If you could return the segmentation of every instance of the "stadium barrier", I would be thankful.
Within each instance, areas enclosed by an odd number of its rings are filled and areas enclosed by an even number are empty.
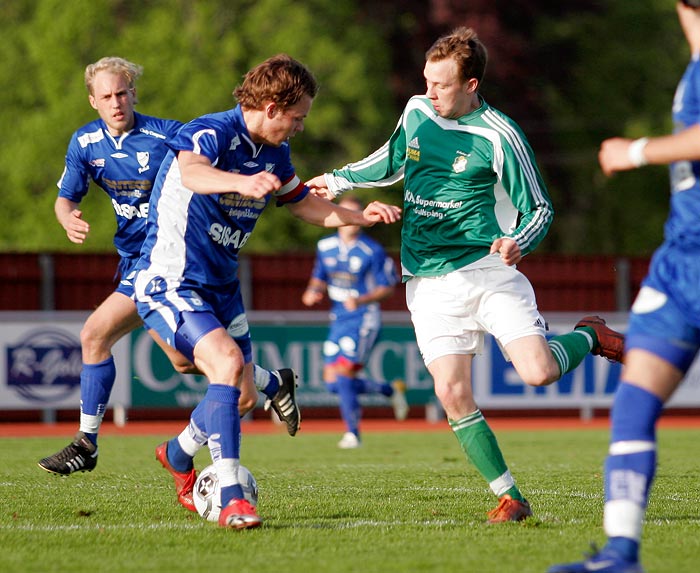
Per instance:
[[[79,403],[79,375],[81,367],[79,334],[87,312],[0,312],[0,411],[41,411],[45,422],[53,422],[58,410],[76,411]],[[589,418],[594,410],[609,408],[619,375],[620,365],[589,355],[578,368],[553,385],[537,388],[526,386],[506,360],[492,337],[487,337],[483,353],[474,362],[474,396],[482,409],[526,412],[531,411],[578,410],[582,418]],[[117,343],[114,349],[117,377],[110,403],[116,423],[125,423],[129,411],[142,409],[191,409],[204,395],[207,383],[202,377],[178,374],[144,329],[139,329]],[[301,379],[297,398],[303,408],[337,407],[336,397],[326,391],[322,379],[322,345],[328,325],[326,312],[252,312],[248,314],[253,342],[254,361],[268,368],[293,367]],[[425,407],[426,415],[436,416],[432,381],[422,362],[407,312],[386,312],[383,334],[366,365],[367,376],[381,380],[403,379],[407,383],[409,404]],[[687,380],[667,406],[671,408],[700,408],[700,368],[695,363]],[[580,317],[580,313],[546,313],[551,334],[567,332]],[[607,322],[614,328],[625,331],[626,314],[606,313]],[[362,402],[367,406],[387,405],[379,396]]]

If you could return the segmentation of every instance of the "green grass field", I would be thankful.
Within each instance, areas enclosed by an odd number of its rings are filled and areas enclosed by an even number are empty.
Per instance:
[[[246,531],[223,530],[178,506],[170,477],[154,459],[153,448],[167,436],[105,436],[100,438],[100,461],[95,471],[61,479],[37,468],[36,460],[66,445],[65,437],[0,439],[2,511],[0,521],[0,571],[7,573],[34,572],[184,572],[209,571],[298,573],[337,572],[543,572],[554,562],[578,560],[592,540],[602,543],[602,467],[607,441],[606,430],[500,431],[498,436],[511,470],[536,513],[525,522],[486,526],[484,513],[496,505],[495,499],[462,455],[454,436],[448,431],[431,433],[366,433],[361,450],[338,451],[336,434],[252,435],[243,437],[243,462],[256,476],[260,490],[259,513],[265,520],[262,528]],[[696,572],[700,555],[700,470],[698,431],[661,429],[659,469],[644,529],[643,564],[648,572]],[[211,463],[206,449],[197,458],[197,468]]]

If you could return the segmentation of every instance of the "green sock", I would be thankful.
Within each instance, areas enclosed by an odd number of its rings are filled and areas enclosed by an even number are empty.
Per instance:
[[[560,377],[571,371],[579,365],[597,342],[597,337],[594,330],[589,327],[581,327],[573,331],[563,335],[558,335],[547,341],[560,370]]]
[[[459,420],[449,420],[450,425],[468,459],[489,484],[492,491],[500,498],[505,494],[509,494],[513,499],[522,501],[524,499],[517,487],[508,469],[495,436],[480,411],[480,409]]]

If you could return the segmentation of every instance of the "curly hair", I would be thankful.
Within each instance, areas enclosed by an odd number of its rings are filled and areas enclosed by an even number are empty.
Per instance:
[[[245,76],[242,84],[234,90],[233,95],[244,109],[261,109],[267,101],[271,101],[278,105],[281,109],[285,109],[298,103],[304,95],[315,97],[318,90],[317,82],[312,74],[304,65],[284,53],[269,58],[249,71]]]

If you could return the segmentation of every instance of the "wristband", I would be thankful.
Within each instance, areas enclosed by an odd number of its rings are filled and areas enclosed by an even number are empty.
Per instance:
[[[628,157],[630,161],[635,167],[639,167],[647,165],[648,161],[644,153],[644,150],[649,140],[647,137],[643,137],[632,142],[628,148]]]

